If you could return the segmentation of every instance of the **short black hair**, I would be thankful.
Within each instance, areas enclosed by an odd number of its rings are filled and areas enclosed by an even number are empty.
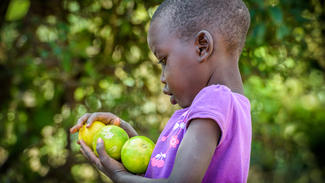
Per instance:
[[[245,44],[246,36],[250,23],[250,15],[245,3],[241,0],[165,0],[156,10],[152,18],[152,22],[159,17],[164,17],[168,18],[168,28],[175,31],[176,35],[183,40],[188,40],[201,30],[204,29],[213,33],[216,31],[222,36],[226,43],[227,50],[231,52],[235,52],[240,54]]]

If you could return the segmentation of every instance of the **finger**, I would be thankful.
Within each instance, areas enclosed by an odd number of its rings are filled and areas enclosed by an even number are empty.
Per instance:
[[[113,114],[108,112],[102,113],[104,112],[98,112],[94,113],[89,117],[87,121],[87,126],[85,127],[90,127],[94,121],[100,121],[106,124],[111,124],[112,119],[114,119],[117,117]]]
[[[78,141],[80,142],[79,143],[82,149],[87,153],[88,152],[92,152],[92,151],[88,145],[86,145],[86,144],[82,139]]]
[[[85,152],[81,147],[80,150],[84,157],[89,161],[89,158]]]
[[[70,131],[72,131],[74,133],[78,131],[83,125],[89,117],[91,114],[89,113],[84,114],[82,117],[81,116],[78,120],[77,125],[76,125],[73,127],[72,127]]]
[[[105,168],[109,168],[110,162],[111,162],[111,158],[109,156],[106,152],[105,150],[105,146],[103,141],[100,137],[97,141],[97,144],[96,149],[99,156],[100,161]]]
[[[71,128],[70,129],[70,133],[74,133],[78,131],[79,131],[79,130],[83,125],[89,117],[91,114],[89,113],[84,114],[83,116],[79,118],[77,124]]]
[[[95,155],[94,153],[90,154],[92,153],[88,153],[82,148],[80,148],[80,150],[85,158],[93,165],[97,168],[105,173],[106,173],[106,172],[103,167],[100,161]]]
[[[130,138],[134,136],[138,136],[138,134],[132,126],[128,123],[124,121],[119,118],[119,123],[118,127],[119,126],[126,131],[128,135]]]
[[[88,154],[87,152],[89,148],[85,143],[83,140],[80,140],[78,141],[80,145],[80,150],[85,157],[89,160],[90,160],[89,152]]]
[[[119,117],[117,117],[113,119],[112,122],[113,125],[120,126],[120,124],[121,122]]]
[[[100,162],[103,167],[103,169],[110,174],[105,174],[107,175],[114,181],[116,178],[117,174],[122,172],[126,172],[126,170],[121,163],[112,158],[107,154],[105,150],[105,146],[103,141],[100,137],[97,141],[97,145],[96,149],[99,156],[99,158]]]
[[[85,127],[89,128],[92,124],[93,122],[99,120],[100,118],[101,113],[95,112],[97,113],[94,113],[88,118],[86,124],[87,122],[87,126]]]
[[[91,161],[95,163],[99,162],[99,160],[93,152],[90,147],[87,146],[83,140],[80,140],[80,144],[81,148],[82,149],[89,159]]]

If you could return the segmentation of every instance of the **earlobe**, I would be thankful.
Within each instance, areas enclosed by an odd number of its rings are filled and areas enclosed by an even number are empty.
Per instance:
[[[196,34],[195,38],[195,42],[196,52],[198,56],[198,61],[201,62],[205,61],[212,53],[213,49],[213,40],[212,36],[209,32],[205,30],[202,30]]]

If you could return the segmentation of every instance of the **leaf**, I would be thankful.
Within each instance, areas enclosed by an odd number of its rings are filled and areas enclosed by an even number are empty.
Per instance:
[[[253,36],[251,36],[256,38],[258,43],[261,44],[264,40],[266,29],[266,27],[264,23],[261,23],[259,24],[255,27],[253,31]]]
[[[272,19],[275,24],[280,25],[283,21],[283,16],[281,10],[277,7],[274,7],[270,8],[270,12],[269,10]]]
[[[11,0],[9,5],[8,8],[6,16],[6,20],[9,21],[13,21],[18,20],[24,17],[27,13],[29,9],[30,5],[30,1],[28,0]]]
[[[287,26],[283,24],[281,25],[280,26],[277,30],[276,34],[276,38],[279,40],[281,40],[286,36],[289,34],[289,30]]]

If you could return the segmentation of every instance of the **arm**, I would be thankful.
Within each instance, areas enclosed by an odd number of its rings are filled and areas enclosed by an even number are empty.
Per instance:
[[[125,130],[129,136],[130,138],[134,136],[138,136],[138,134],[134,129],[129,123],[124,121],[125,120],[120,120],[120,124],[119,126]]]
[[[95,159],[90,157],[93,153],[91,151],[83,150],[86,157],[98,168],[98,162],[105,171],[102,171],[115,182],[124,183],[148,183],[183,182],[189,182],[187,183],[201,182],[210,163],[217,145],[217,143],[220,137],[220,129],[214,121],[210,119],[193,119],[191,122],[178,150],[172,172],[168,179],[151,179],[131,174],[124,169],[123,165],[108,156],[105,151],[103,143],[100,140],[97,145],[97,151],[100,157]],[[81,144],[82,149],[87,148]]]

